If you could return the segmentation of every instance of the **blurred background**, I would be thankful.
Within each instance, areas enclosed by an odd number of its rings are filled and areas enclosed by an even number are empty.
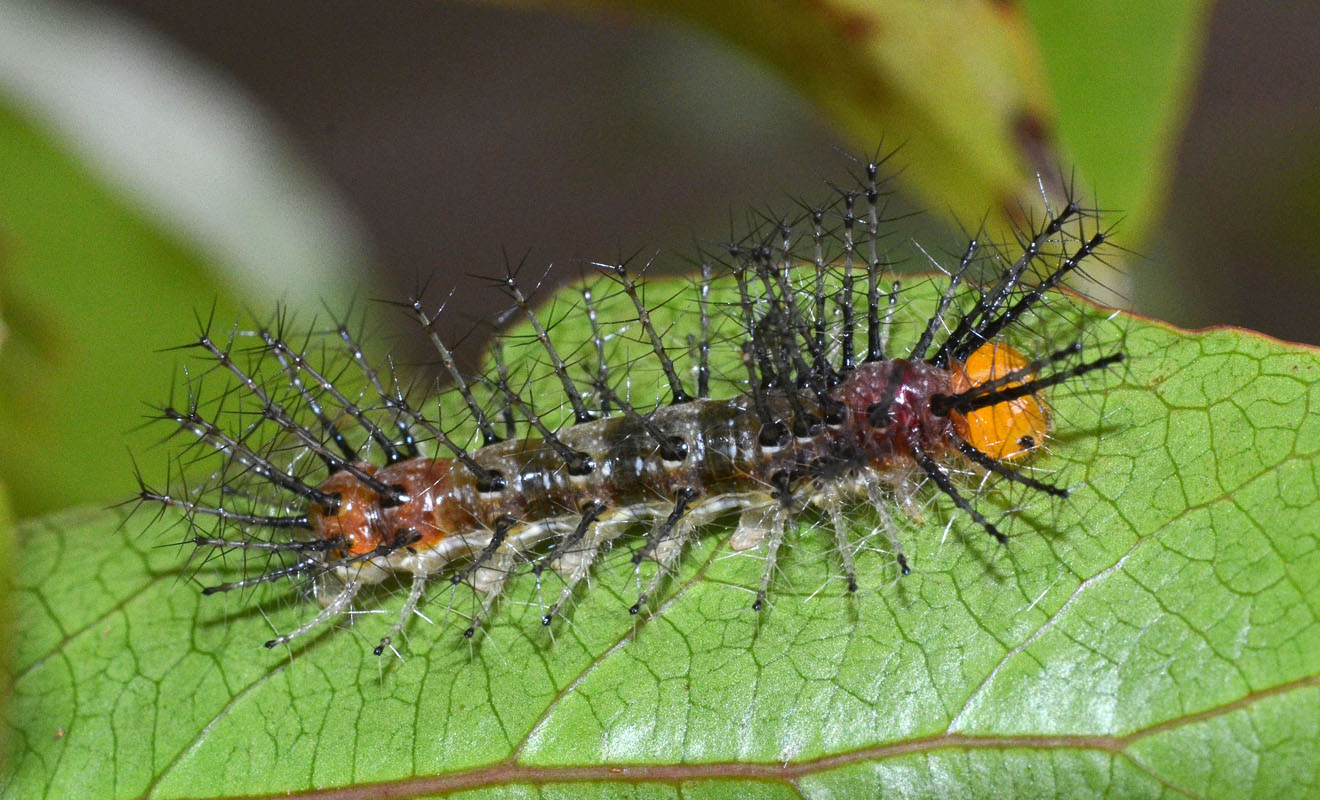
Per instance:
[[[485,279],[525,256],[535,274],[553,261],[562,280],[577,275],[576,260],[646,250],[685,252],[694,240],[727,238],[730,215],[821,194],[821,179],[849,166],[834,148],[854,153],[897,147],[904,207],[925,209],[912,236],[952,247],[952,220],[1018,213],[1037,173],[1070,175],[1117,220],[1116,240],[1133,252],[1113,282],[1126,306],[1188,328],[1231,323],[1299,342],[1320,343],[1320,47],[1320,9],[1312,2],[894,2],[666,2],[509,5],[447,2],[397,2],[103,0],[78,4],[0,0],[0,387],[0,475],[20,515],[125,496],[134,488],[130,455],[161,434],[131,430],[166,395],[177,358],[152,352],[187,340],[212,308],[226,326],[242,306],[264,315],[276,300],[314,311],[322,300],[339,310],[353,297],[399,299],[428,279],[435,299],[454,288],[445,322],[471,358],[481,337],[464,335],[506,301]],[[165,463],[163,451],[138,456],[148,475]]]

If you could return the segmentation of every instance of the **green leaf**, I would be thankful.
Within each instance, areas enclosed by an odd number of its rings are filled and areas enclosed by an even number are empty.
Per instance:
[[[458,634],[474,599],[467,588],[436,587],[425,610],[436,625],[413,620],[400,660],[370,654],[401,597],[363,604],[386,609],[285,651],[266,651],[260,643],[307,615],[282,586],[260,596],[199,595],[177,542],[187,531],[148,527],[150,512],[121,520],[108,512],[72,512],[23,524],[10,767],[0,786],[5,797],[156,797],[271,796],[330,787],[370,787],[405,798],[468,788],[477,796],[912,796],[916,795],[1320,796],[1320,457],[1320,353],[1236,329],[1189,333],[1137,318],[1055,304],[1046,318],[1089,317],[1087,345],[1103,353],[1120,342],[1130,361],[1051,397],[1058,426],[1051,453],[1036,464],[1077,489],[1065,503],[1032,502],[1016,520],[1006,549],[939,504],[903,538],[914,573],[899,580],[881,542],[858,559],[860,594],[845,592],[826,532],[807,523],[793,535],[767,612],[748,607],[762,565],[755,554],[732,555],[717,528],[691,548],[654,617],[629,616],[637,585],[626,557],[604,564],[568,621],[543,629],[535,581],[520,576],[483,637],[472,643]],[[1023,498],[984,492],[980,502],[1008,506]],[[911,313],[929,313],[930,289]],[[858,511],[858,536],[875,521]]]
[[[1124,236],[1131,242],[1145,242],[1144,234],[1159,217],[1172,176],[1173,159],[1188,115],[1202,57],[1211,3],[1204,0],[1166,0],[1162,2],[1100,0],[1060,3],[1049,0],[1026,0],[1022,6],[1036,37],[1057,111],[1057,136],[1068,158],[1061,163],[1078,166],[1087,185],[1107,206],[1124,212]]]
[[[14,575],[18,561],[18,545],[6,487],[0,481],[0,609],[12,609],[14,605]],[[16,619],[12,613],[6,613],[0,623],[0,709],[7,718],[8,704],[12,695],[12,671],[9,655],[13,652]],[[0,771],[7,764],[10,751],[8,735],[10,728],[6,725],[0,728]]]
[[[133,487],[133,468],[123,439],[148,411],[143,401],[163,402],[175,370],[171,361],[146,355],[186,341],[213,303],[228,320],[244,299],[266,306],[272,294],[292,305],[317,308],[322,295],[341,294],[351,269],[363,261],[355,231],[268,124],[224,82],[157,37],[101,10],[61,4],[0,3],[0,302],[9,337],[0,339],[0,478],[9,485],[18,517],[119,497]]]
[[[107,483],[122,494],[132,487],[132,468],[122,437],[143,416],[147,387],[157,392],[168,386],[173,368],[166,360],[143,358],[186,332],[196,303],[209,304],[218,291],[194,255],[140,218],[51,143],[50,137],[12,110],[0,105],[0,288],[9,336],[0,353],[0,453],[0,475],[10,486],[20,515],[105,499]]]

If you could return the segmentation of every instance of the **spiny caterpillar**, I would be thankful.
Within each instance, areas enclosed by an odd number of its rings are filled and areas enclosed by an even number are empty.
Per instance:
[[[1077,201],[1046,211],[1043,223],[1020,231],[1014,254],[972,238],[956,261],[933,311],[897,351],[890,340],[907,292],[891,274],[885,186],[874,158],[824,201],[787,217],[753,216],[743,234],[702,254],[688,294],[664,297],[664,307],[681,309],[684,327],[657,325],[640,272],[623,263],[593,264],[604,275],[583,284],[575,307],[536,310],[513,274],[500,283],[530,333],[496,338],[494,367],[480,376],[462,372],[420,293],[402,305],[435,345],[443,377],[438,398],[418,398],[394,372],[374,367],[346,323],[295,338],[283,316],[269,326],[217,336],[208,322],[192,347],[208,362],[201,374],[188,376],[186,401],[160,407],[158,416],[191,439],[168,491],[141,486],[139,501],[183,510],[197,551],[207,558],[241,553],[244,574],[203,589],[208,596],[287,580],[322,606],[311,618],[265,643],[276,648],[350,614],[373,584],[408,582],[407,598],[374,652],[381,655],[421,607],[429,586],[469,584],[477,598],[464,635],[478,632],[520,572],[563,581],[541,601],[541,622],[550,626],[609,553],[629,553],[639,581],[633,615],[647,608],[696,536],[727,535],[732,550],[758,552],[763,563],[752,609],[764,607],[787,534],[802,514],[818,515],[830,528],[850,593],[859,589],[846,510],[862,503],[875,507],[899,573],[910,573],[894,514],[919,516],[915,499],[930,485],[1001,546],[1008,539],[959,483],[961,474],[981,475],[1055,498],[1069,491],[1027,474],[1025,462],[1048,439],[1052,422],[1044,390],[1122,361],[1119,351],[1086,357],[1079,339],[1026,356],[1004,339],[1045,308],[1048,294],[1094,259],[1107,238]],[[506,368],[503,346],[536,347],[544,373],[535,382]],[[647,345],[645,359],[611,360],[613,344],[630,337]],[[631,319],[620,323],[601,318],[606,299],[629,306]],[[190,485],[185,460],[211,461],[210,472]],[[558,335],[568,317],[587,318],[575,340]],[[653,369],[661,394],[645,392],[644,369]],[[217,377],[225,387],[209,397],[203,384]]]

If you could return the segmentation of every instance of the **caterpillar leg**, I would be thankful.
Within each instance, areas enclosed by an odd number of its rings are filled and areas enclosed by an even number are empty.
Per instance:
[[[766,523],[765,553],[760,583],[752,609],[759,612],[764,606],[769,586],[776,568],[779,551],[783,542],[790,516],[789,509],[778,502],[767,507],[768,514],[763,518]]]
[[[542,624],[548,626],[561,608],[572,595],[581,581],[585,579],[596,561],[603,543],[620,534],[626,525],[602,519],[607,507],[599,501],[592,501],[583,510],[583,514],[572,533],[556,546],[556,550],[551,554],[542,558],[533,569],[538,578],[546,565],[552,566],[565,580],[565,584],[556,600],[548,606],[542,617]]]
[[[633,562],[638,566],[649,557],[657,562],[658,568],[650,580],[645,590],[641,592],[636,603],[629,610],[630,614],[637,614],[667,575],[671,572],[694,528],[693,520],[687,516],[690,504],[700,495],[693,489],[683,489],[676,493],[674,509],[652,531],[645,546],[634,555]]]
[[[853,593],[857,592],[858,588],[852,548],[848,535],[849,526],[843,512],[844,501],[836,496],[831,496],[823,501],[832,526],[835,540],[835,546],[844,570],[849,592]]]
[[[285,644],[303,635],[345,612],[352,602],[359,590],[361,585],[358,580],[352,580],[342,586],[338,592],[331,596],[329,600],[315,617],[292,631],[265,642],[265,647],[271,649]]]
[[[415,613],[425,589],[427,575],[415,573],[409,593],[396,620],[387,633],[373,651],[375,655],[380,656],[386,648],[390,646],[394,637],[399,633],[411,617]]]
[[[463,633],[464,637],[471,639],[490,614],[495,604],[503,593],[505,587],[514,570],[517,559],[517,552],[515,548],[506,543],[498,548],[478,566],[474,573],[473,588],[482,598],[480,606],[471,619],[469,626]]]
[[[773,513],[769,510],[775,504],[767,495],[764,501],[744,508],[729,542],[730,548],[737,552],[747,551],[761,546],[765,540],[769,529],[767,515]]]
[[[890,549],[898,565],[900,574],[905,576],[910,574],[910,569],[907,561],[903,553],[901,540],[899,536],[900,530],[895,520],[888,510],[891,499],[884,494],[884,490],[878,486],[870,486],[868,490],[868,498],[871,505],[876,511],[881,521],[880,527],[888,538]]]

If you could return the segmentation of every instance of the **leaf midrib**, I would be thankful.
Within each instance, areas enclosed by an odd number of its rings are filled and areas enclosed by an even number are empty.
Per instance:
[[[515,784],[550,785],[575,782],[630,783],[662,782],[675,784],[697,780],[742,780],[772,782],[796,787],[796,780],[858,763],[876,762],[908,755],[953,750],[1089,750],[1122,757],[1175,791],[1189,792],[1169,782],[1158,770],[1135,759],[1127,750],[1134,744],[1146,738],[1246,709],[1261,701],[1303,689],[1320,688],[1320,675],[1314,675],[1253,692],[1230,702],[1152,725],[1122,736],[1034,735],[1008,736],[981,736],[947,733],[847,751],[801,761],[784,762],[711,762],[692,764],[619,764],[576,766],[528,766],[511,759],[452,773],[299,792],[243,796],[249,800],[271,797],[317,800],[354,800],[385,797],[400,798],[445,795],[459,791]]]

